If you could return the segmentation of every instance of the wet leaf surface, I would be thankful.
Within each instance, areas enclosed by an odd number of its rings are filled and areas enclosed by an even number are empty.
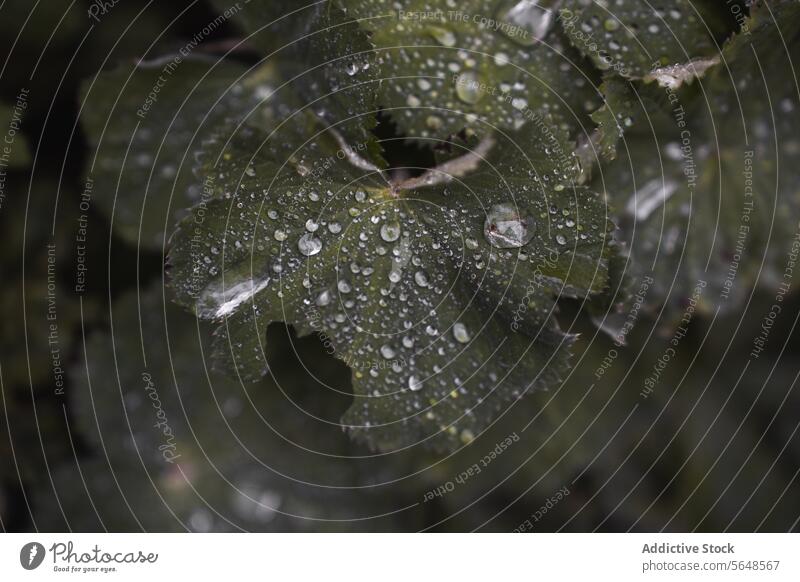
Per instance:
[[[355,402],[343,419],[348,428],[379,448],[400,447],[423,441],[436,448],[452,448],[475,437],[505,405],[528,392],[557,382],[566,368],[568,338],[559,332],[552,317],[557,294],[580,297],[602,290],[606,282],[604,254],[607,224],[602,200],[581,188],[537,188],[525,172],[516,178],[478,173],[446,179],[436,173],[400,184],[388,181],[381,169],[354,162],[342,151],[335,136],[307,112],[287,121],[275,135],[248,128],[221,143],[209,143],[201,172],[213,186],[213,199],[194,209],[175,236],[170,272],[179,300],[203,318],[221,321],[215,352],[244,379],[258,378],[265,372],[264,341],[266,327],[272,320],[293,323],[301,334],[317,332],[329,339],[336,355],[352,367]]]

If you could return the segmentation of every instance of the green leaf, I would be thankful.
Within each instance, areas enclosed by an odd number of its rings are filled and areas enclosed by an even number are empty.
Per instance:
[[[665,109],[670,109],[670,95],[674,95],[674,91],[663,91],[654,85],[636,84],[607,73],[601,86],[601,92],[604,98],[604,105],[590,116],[597,125],[592,132],[579,137],[575,154],[584,173],[582,178],[586,183],[591,179],[596,165],[614,160],[626,129],[632,128],[636,131],[646,131],[653,123],[653,118],[658,119]],[[685,89],[683,95],[689,94]]]
[[[715,56],[720,52],[716,41],[728,32],[728,23],[723,15],[728,11],[716,0],[671,0],[654,5],[636,0],[622,0],[611,3],[582,0],[565,0],[560,15],[561,24],[574,45],[599,68],[630,79],[642,79],[658,68],[678,64],[689,63],[696,59]]]
[[[248,121],[256,124],[281,113],[261,104],[267,102],[274,88],[268,64],[251,74],[241,65],[201,58],[184,58],[180,54],[100,74],[84,83],[82,123],[96,154],[88,160],[87,174],[95,181],[94,196],[98,205],[113,221],[114,231],[132,243],[155,249],[164,248],[166,233],[170,232],[185,208],[198,202],[202,195],[202,187],[193,176],[194,155],[203,140],[221,124],[249,116]]]
[[[378,88],[382,82],[378,68],[374,66],[374,56],[372,46],[363,30],[331,2],[314,5],[294,16],[301,21],[297,37],[279,52],[284,72],[290,80],[290,87],[309,103],[317,115],[330,125],[339,124],[339,130],[350,144],[367,145],[373,159],[380,152],[370,131],[376,125],[375,114],[378,109]],[[360,123],[347,123],[352,118],[361,118]]]
[[[516,128],[538,115],[550,115],[561,126],[574,133],[581,125],[585,114],[596,102],[592,79],[582,62],[559,32],[550,2],[510,1],[474,0],[445,8],[427,0],[415,0],[399,8],[391,1],[341,0],[340,5],[368,32],[375,49],[374,57],[382,79],[379,100],[404,134],[416,138],[442,139],[457,134],[466,127],[485,135],[493,127]]]
[[[701,281],[707,282],[699,304],[706,308],[737,309],[758,282],[773,286],[782,282],[800,214],[797,193],[800,188],[797,99],[793,78],[785,73],[797,59],[800,6],[795,2],[780,2],[755,8],[746,33],[739,34],[725,46],[723,63],[705,76],[702,95],[692,87],[663,93],[661,105],[651,98],[653,89],[639,84],[629,85],[627,91],[608,92],[608,108],[634,120],[618,147],[618,158],[597,176],[597,186],[605,191],[620,218],[621,238],[628,243],[635,277],[652,272],[656,283],[647,299],[654,304],[671,303],[681,312]]]
[[[414,138],[444,139],[457,134],[466,128],[485,135],[494,127],[514,129],[543,115],[550,118],[563,129],[575,134],[586,121],[585,114],[598,106],[592,75],[584,61],[558,30],[550,1],[517,0],[498,4],[492,0],[473,0],[445,10],[432,3],[418,0],[398,10],[394,2],[384,1],[342,0],[301,8],[285,3],[254,0],[237,15],[252,45],[266,54],[278,54],[299,93],[310,99],[333,92],[332,104],[325,108],[329,123],[347,118],[347,113],[373,111],[378,103],[392,116],[402,133]]]
[[[365,114],[370,114],[371,126],[364,123],[350,125],[340,128],[350,144],[371,144],[372,154],[378,154],[369,131],[375,125],[374,114],[377,110],[377,89],[380,82],[372,48],[365,32],[332,2],[320,2],[304,6],[273,0],[255,0],[239,7],[232,17],[246,33],[245,44],[270,58],[274,57],[280,66],[286,88],[302,97],[322,119],[332,124]],[[220,13],[231,7],[223,0],[214,2]],[[353,129],[355,133],[347,134],[348,129]]]
[[[604,79],[601,89],[605,102],[603,106],[591,115],[592,119],[597,125],[595,131],[579,146],[578,151],[583,157],[584,165],[590,168],[601,160],[610,161],[616,157],[616,150],[619,140],[623,136],[624,128],[632,125],[634,120],[630,117],[632,110],[635,110],[634,101],[636,97],[632,92],[629,84],[625,81],[610,75]]]
[[[72,374],[69,396],[76,415],[72,437],[81,437],[94,454],[56,467],[51,482],[43,483],[37,496],[36,522],[45,529],[89,531],[110,530],[183,531],[326,531],[411,528],[405,512],[401,523],[391,514],[408,502],[381,494],[381,488],[369,485],[394,481],[402,470],[378,458],[352,458],[368,452],[354,448],[336,424],[325,418],[327,407],[342,408],[325,384],[341,374],[342,365],[328,359],[317,342],[277,341],[283,348],[272,353],[273,375],[259,383],[245,386],[209,371],[206,365],[208,328],[168,301],[158,284],[120,298],[109,311],[114,327],[91,334]]]
[[[479,170],[480,148],[423,175],[400,183],[388,180],[384,171],[342,144],[341,134],[306,111],[286,120],[271,134],[251,128],[207,144],[200,175],[211,187],[213,197],[193,210],[173,238],[171,276],[179,301],[204,318],[223,322],[217,333],[216,354],[243,378],[254,379],[265,373],[264,338],[270,321],[293,323],[301,335],[318,332],[339,358],[352,367],[355,403],[343,418],[348,428],[378,448],[394,448],[422,441],[436,448],[452,448],[482,432],[509,403],[531,390],[556,384],[566,369],[569,339],[558,331],[553,316],[556,295],[582,297],[606,287],[604,252],[607,226],[602,200],[580,188],[535,183],[532,170],[505,175]],[[488,137],[480,147],[491,150],[497,143]]]

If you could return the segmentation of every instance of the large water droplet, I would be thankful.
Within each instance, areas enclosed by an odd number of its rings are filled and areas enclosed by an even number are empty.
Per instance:
[[[387,242],[392,242],[396,241],[400,237],[401,231],[401,226],[399,222],[393,221],[385,223],[381,226],[380,233],[382,239]]]
[[[535,230],[535,224],[533,218],[523,214],[513,204],[500,204],[492,207],[486,219],[484,226],[484,234],[489,243],[498,248],[519,248],[531,241]]]
[[[300,238],[298,242],[298,248],[301,253],[306,256],[312,256],[318,254],[321,250],[323,245],[321,240],[310,233],[307,233]]]
[[[471,337],[466,327],[463,323],[458,322],[453,325],[453,335],[456,340],[460,343],[466,344],[470,341]]]
[[[512,26],[501,27],[502,31],[510,38],[519,44],[526,46],[531,46],[542,40],[551,29],[556,17],[555,9],[560,2],[559,0],[512,0],[502,4],[497,16],[497,21],[507,23]]]
[[[457,40],[455,34],[451,31],[441,27],[432,26],[428,27],[428,31],[435,40],[444,46],[451,47],[455,45]]]
[[[408,386],[410,390],[414,391],[418,391],[422,388],[423,384],[417,375],[413,375],[408,377]]]
[[[395,350],[390,346],[387,343],[380,347],[380,352],[383,357],[388,360],[394,358],[396,354]]]

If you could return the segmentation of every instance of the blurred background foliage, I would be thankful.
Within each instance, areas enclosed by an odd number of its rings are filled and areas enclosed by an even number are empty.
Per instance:
[[[582,332],[569,379],[557,390],[535,394],[514,404],[485,435],[444,458],[413,449],[387,455],[374,453],[346,437],[336,423],[351,399],[325,386],[349,386],[349,369],[327,354],[318,338],[297,339],[292,329],[273,324],[269,332],[270,378],[244,387],[207,367],[208,329],[170,303],[164,284],[162,249],[130,245],[95,206],[80,208],[90,147],[78,124],[81,84],[100,70],[177,50],[217,15],[209,2],[119,2],[97,23],[87,16],[88,0],[6,0],[0,9],[0,122],[23,88],[29,92],[14,166],[8,170],[0,209],[3,243],[0,253],[2,327],[0,331],[0,523],[4,530],[311,531],[370,530],[511,531],[530,519],[535,531],[634,530],[796,530],[800,507],[798,418],[798,339],[794,331],[800,304],[794,295],[785,302],[762,355],[745,364],[774,298],[774,289],[755,293],[744,312],[697,316],[650,395],[641,397],[643,386],[670,341],[650,314],[643,315],[623,348],[564,306],[564,326]],[[155,409],[146,387],[152,383],[173,435],[179,463],[164,462],[165,432],[153,429]],[[87,214],[86,288],[76,293],[76,250],[81,214]],[[226,23],[204,40],[201,50],[220,52],[239,32]],[[390,158],[426,166],[429,153],[399,146]],[[377,133],[391,134],[391,124],[384,119]],[[564,488],[570,493],[554,503],[547,501]],[[512,437],[511,444],[494,454],[499,444]],[[64,374],[54,373],[54,357]]]

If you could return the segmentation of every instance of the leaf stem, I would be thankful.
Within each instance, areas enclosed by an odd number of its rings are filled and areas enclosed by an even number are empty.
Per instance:
[[[474,149],[463,155],[429,169],[421,175],[392,183],[392,192],[395,196],[400,191],[449,183],[454,178],[461,177],[475,170],[497,142],[492,135],[487,135],[477,145]]]

